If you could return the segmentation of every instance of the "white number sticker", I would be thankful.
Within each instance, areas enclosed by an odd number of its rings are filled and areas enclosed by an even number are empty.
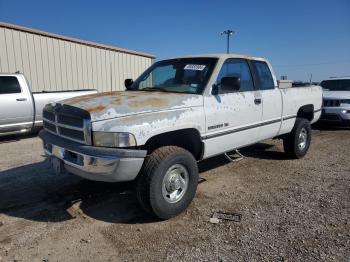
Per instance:
[[[204,65],[192,64],[188,64],[183,68],[186,70],[195,70],[200,71],[205,70],[203,69],[207,66]]]

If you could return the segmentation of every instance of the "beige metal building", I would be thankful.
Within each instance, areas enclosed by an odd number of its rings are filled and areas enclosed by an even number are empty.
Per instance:
[[[154,57],[153,55],[96,43],[31,29],[24,27],[0,22],[0,72],[5,73],[12,73],[19,71],[25,75],[34,92],[47,91],[55,91],[79,89],[98,89],[98,92],[124,89],[124,79],[129,78],[135,79],[138,76],[148,67],[152,64]]]

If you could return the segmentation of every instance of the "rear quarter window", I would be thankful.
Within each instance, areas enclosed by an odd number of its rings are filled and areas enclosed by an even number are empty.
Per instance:
[[[253,63],[259,84],[261,90],[266,90],[273,89],[275,88],[273,79],[272,74],[266,62],[260,61],[252,61],[252,63]]]
[[[0,76],[0,94],[6,94],[21,93],[21,88],[17,78],[12,76]]]

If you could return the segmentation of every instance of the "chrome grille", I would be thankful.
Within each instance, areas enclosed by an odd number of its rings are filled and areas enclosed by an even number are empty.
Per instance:
[[[341,103],[341,101],[340,100],[332,99],[324,99],[323,102],[323,106],[326,107],[339,107]]]
[[[43,116],[44,118],[49,120],[51,121],[55,121],[55,114],[53,112],[45,111],[44,109],[43,114]]]
[[[68,137],[76,139],[80,141],[85,141],[85,139],[84,132],[80,130],[76,130],[64,127],[58,126],[59,134],[60,134],[65,137]]]
[[[76,127],[83,128],[84,124],[84,123],[83,119],[78,117],[63,114],[59,114],[57,115],[58,119],[58,122],[62,124],[68,125]]]
[[[43,124],[44,128],[52,132],[55,132],[56,134],[56,125],[51,123],[44,119]]]
[[[89,113],[83,110],[69,106],[57,104],[55,106],[49,105],[45,106],[43,113],[43,123],[44,129],[49,132],[76,142],[82,143],[90,145],[91,143],[91,124],[90,117]]]

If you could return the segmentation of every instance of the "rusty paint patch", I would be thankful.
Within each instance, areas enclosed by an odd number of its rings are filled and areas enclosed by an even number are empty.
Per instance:
[[[90,112],[92,121],[97,121],[130,115],[156,111],[172,109],[190,106],[197,106],[202,105],[203,101],[201,96],[188,94],[182,94],[159,92],[129,91],[117,91],[113,92],[108,92],[89,95],[63,101],[63,104],[66,104],[80,108]]]
[[[171,117],[175,116],[178,117],[178,114],[182,113],[180,111],[176,113],[174,112],[160,112],[148,114],[137,114],[124,117],[120,118],[118,121],[118,123],[123,124],[138,123],[147,122],[145,123],[150,123],[154,121],[160,121],[170,116]]]
[[[138,121],[143,121],[148,117],[143,114],[136,114],[134,115],[133,115],[121,118],[119,121],[123,124],[127,124]]]
[[[101,105],[97,105],[97,106],[85,109],[87,111],[91,113],[95,113],[100,112],[106,109],[106,107]]]
[[[114,92],[107,92],[92,94],[76,97],[65,100],[65,103],[75,104],[76,103],[84,102],[88,100],[100,97],[107,96],[117,95],[119,93],[116,91]]]
[[[132,100],[128,102],[128,106],[132,108],[145,107],[151,106],[154,107],[159,107],[166,106],[170,104],[170,102],[168,99],[162,98],[154,98],[150,97],[152,98],[147,98],[143,100]]]

